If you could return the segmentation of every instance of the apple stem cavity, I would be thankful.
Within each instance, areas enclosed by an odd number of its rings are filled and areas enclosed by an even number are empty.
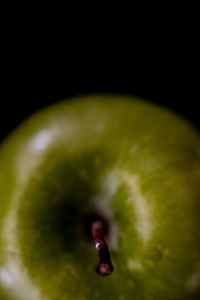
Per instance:
[[[95,221],[92,225],[91,229],[93,240],[94,238],[95,244],[95,248],[96,248],[100,259],[96,267],[96,273],[103,277],[109,275],[113,272],[114,269],[111,260],[111,258],[108,246],[105,240],[104,239],[103,230],[103,226],[101,221]]]

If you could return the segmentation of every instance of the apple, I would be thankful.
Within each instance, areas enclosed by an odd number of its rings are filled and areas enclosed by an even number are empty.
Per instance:
[[[100,300],[105,299],[126,300],[187,300],[200,299],[200,137],[196,129],[174,113],[143,100],[121,95],[85,95],[50,106],[30,118],[10,135],[0,148],[0,300],[82,300],[87,299]],[[99,259],[109,258],[111,265],[108,276],[99,276],[95,271]]]

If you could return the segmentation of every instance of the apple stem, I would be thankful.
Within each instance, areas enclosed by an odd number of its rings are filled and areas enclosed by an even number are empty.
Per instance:
[[[102,222],[100,221],[95,221],[92,225],[91,230],[93,239],[94,239],[96,248],[100,259],[96,267],[96,271],[99,275],[104,276],[110,275],[113,271],[114,269],[111,261],[111,257],[109,251],[109,249],[105,240],[104,239],[103,235]]]

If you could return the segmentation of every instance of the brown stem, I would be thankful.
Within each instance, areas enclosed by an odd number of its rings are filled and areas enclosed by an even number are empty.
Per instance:
[[[104,276],[110,275],[113,271],[114,270],[113,267],[108,247],[104,239],[103,234],[102,223],[99,221],[97,221],[92,224],[91,232],[92,230],[92,236],[95,242],[95,246],[96,248],[100,259],[96,267],[96,271],[99,275]]]

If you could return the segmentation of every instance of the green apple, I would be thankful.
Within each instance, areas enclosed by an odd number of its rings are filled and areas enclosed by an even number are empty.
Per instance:
[[[200,299],[200,136],[194,128],[174,113],[145,101],[126,96],[106,95],[90,95],[54,105],[38,113],[27,121],[19,128],[1,145],[0,156],[0,300],[82,300],[86,299],[99,300],[106,299],[124,300],[128,299],[143,300],[186,300]],[[91,233],[92,224],[97,221],[102,224],[114,268],[114,272],[110,276],[102,277],[95,273],[98,256]]]

